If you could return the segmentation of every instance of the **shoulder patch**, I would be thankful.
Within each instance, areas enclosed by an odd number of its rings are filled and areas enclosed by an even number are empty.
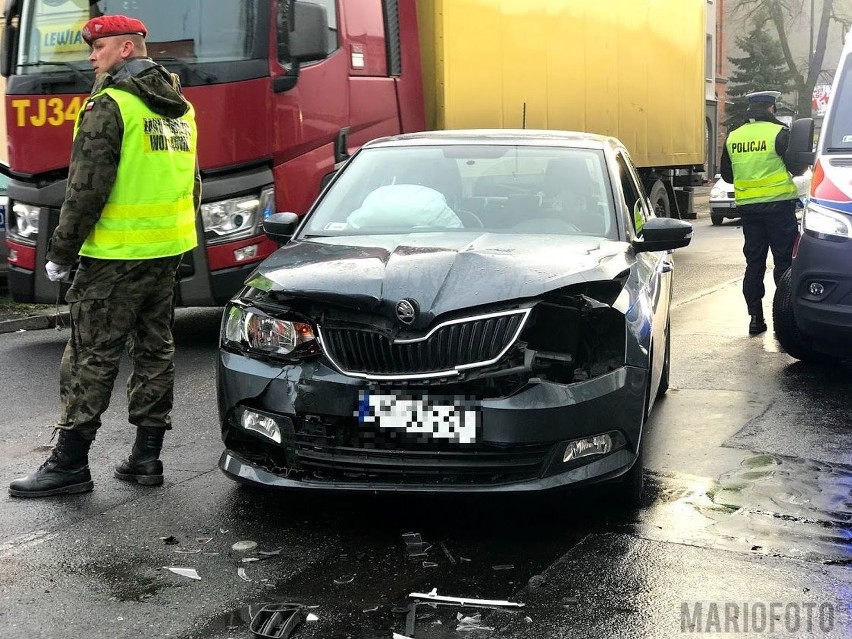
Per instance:
[[[86,102],[85,111],[89,111],[93,108],[95,104],[95,100],[90,100]]]

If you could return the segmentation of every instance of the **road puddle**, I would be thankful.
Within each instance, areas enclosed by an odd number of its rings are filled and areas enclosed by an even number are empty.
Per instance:
[[[637,534],[650,539],[779,556],[823,563],[852,564],[852,469],[846,466],[765,454],[755,454],[736,469],[716,479],[680,477],[651,477],[652,504],[641,513]]]

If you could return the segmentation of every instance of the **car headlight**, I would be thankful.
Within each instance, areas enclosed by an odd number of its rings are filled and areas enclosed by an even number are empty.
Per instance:
[[[223,346],[251,353],[288,359],[299,358],[318,354],[320,350],[313,327],[305,322],[280,319],[268,315],[256,309],[243,307],[236,304],[230,304],[226,309],[223,323],[222,336]]]
[[[200,210],[205,236],[209,244],[227,242],[256,235],[263,219],[274,212],[274,187],[267,187],[257,195],[237,197],[202,204]]]
[[[721,199],[725,198],[725,191],[722,187],[714,186],[710,192],[710,199]]]
[[[845,239],[852,238],[852,218],[847,215],[809,201],[804,213],[802,223],[805,231],[815,235],[827,238],[840,238]]]
[[[17,239],[26,240],[33,242],[38,233],[39,219],[41,210],[40,207],[24,204],[19,202],[15,202],[12,208],[12,218],[9,222],[9,226],[8,231],[9,235]]]

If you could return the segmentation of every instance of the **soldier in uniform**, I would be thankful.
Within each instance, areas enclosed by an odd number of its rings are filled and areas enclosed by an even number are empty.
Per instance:
[[[136,439],[129,457],[115,468],[116,478],[153,486],[163,483],[162,463],[159,459],[165,431],[171,428],[174,374],[172,324],[177,273],[182,254],[197,246],[196,215],[201,197],[196,155],[197,137],[194,110],[182,95],[177,77],[147,57],[145,24],[136,19],[119,15],[95,17],[82,28],[82,36],[92,49],[89,59],[96,74],[95,87],[76,120],[65,199],[48,249],[47,275],[53,281],[67,279],[76,261],[78,266],[66,298],[70,308],[71,334],[60,365],[60,416],[56,426],[59,437],[49,457],[36,471],[11,483],[9,493],[19,498],[91,491],[93,485],[88,465],[88,452],[108,406],[122,353],[126,348],[133,368],[127,383],[129,421],[137,427]]]
[[[791,170],[797,175],[802,174],[807,166],[788,166],[785,157],[790,133],[787,126],[775,118],[777,91],[763,91],[747,94],[748,106],[745,122],[730,132],[726,141],[721,160],[721,177],[734,185],[736,208],[741,216],[746,264],[742,289],[750,318],[748,329],[750,336],[767,331],[762,305],[765,289],[763,282],[768,252],[771,248],[774,265],[773,275],[776,283],[791,264],[793,247],[798,233],[795,211],[798,192],[791,176]]]

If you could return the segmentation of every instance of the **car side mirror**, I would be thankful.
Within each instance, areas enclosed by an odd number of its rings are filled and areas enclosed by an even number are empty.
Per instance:
[[[791,172],[795,175],[801,175],[815,160],[815,154],[813,150],[814,132],[814,122],[812,118],[802,118],[793,122],[790,129],[790,137],[785,157],[785,161]]]
[[[281,245],[289,242],[299,225],[300,219],[297,214],[290,212],[280,212],[271,215],[263,220],[263,228],[265,233],[269,239]]]
[[[659,217],[647,220],[643,225],[641,238],[633,241],[632,246],[636,252],[647,252],[668,251],[687,246],[691,240],[693,228],[691,224],[680,219]]]

